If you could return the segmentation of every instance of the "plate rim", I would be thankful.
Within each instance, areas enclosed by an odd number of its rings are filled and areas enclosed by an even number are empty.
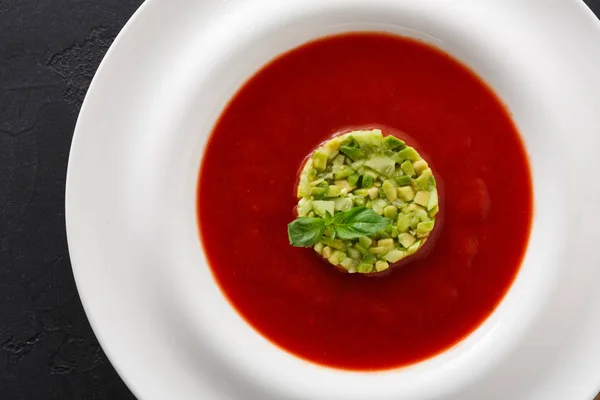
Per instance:
[[[65,216],[67,231],[67,238],[70,254],[76,240],[73,237],[73,226],[69,221],[73,218],[69,207],[71,175],[74,168],[72,161],[72,153],[76,151],[78,141],[85,135],[81,132],[85,123],[83,117],[89,112],[88,99],[96,92],[104,73],[107,64],[111,62],[124,37],[128,35],[139,25],[141,20],[149,13],[157,10],[160,4],[166,4],[161,0],[148,0],[142,4],[123,28],[111,46],[101,63],[93,79],[81,109],[75,128],[69,155],[65,192]],[[82,276],[81,278],[83,260],[78,261],[71,257],[72,268],[79,294],[87,317],[97,338],[111,363],[125,383],[135,395],[139,397],[142,391],[135,382],[129,379],[129,375],[121,366],[119,355],[108,349],[113,347],[107,342],[101,333],[102,329],[95,317],[91,300],[83,293]],[[585,9],[585,13],[595,21],[597,30],[600,35],[600,22],[588,7],[580,0],[570,0],[573,4],[577,4]],[[595,385],[600,390],[600,376]],[[528,0],[533,2],[538,0]]]

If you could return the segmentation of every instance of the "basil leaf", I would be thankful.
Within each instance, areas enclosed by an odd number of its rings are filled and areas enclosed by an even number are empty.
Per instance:
[[[322,218],[299,217],[288,225],[288,233],[289,241],[292,246],[303,247],[310,247],[320,240],[325,230],[325,222]]]
[[[332,214],[327,210],[325,212],[325,224],[328,225],[332,222],[333,218]]]
[[[347,211],[335,214],[329,229],[335,231],[336,236],[340,239],[353,239],[374,234],[387,228],[391,221],[387,218],[380,216],[371,209],[364,207],[357,207]]]
[[[387,228],[390,223],[390,220],[379,215],[371,209],[364,207],[357,207],[345,212],[341,212],[337,213],[333,216],[327,212],[325,218],[299,217],[288,225],[288,235],[290,244],[299,247],[310,247],[319,241],[323,236],[326,228],[330,230],[328,236],[332,239],[337,238],[345,240],[350,239],[355,239],[364,236],[372,235]]]

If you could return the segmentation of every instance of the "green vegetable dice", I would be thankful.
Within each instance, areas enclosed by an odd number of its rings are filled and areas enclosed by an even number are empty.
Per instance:
[[[384,135],[379,129],[354,131],[334,137],[317,148],[301,170],[297,187],[297,219],[288,224],[288,236],[291,246],[313,247],[314,251],[329,263],[350,273],[372,274],[387,270],[390,266],[416,253],[425,243],[435,228],[435,218],[439,211],[439,197],[433,172],[427,163],[414,148],[394,136]]]

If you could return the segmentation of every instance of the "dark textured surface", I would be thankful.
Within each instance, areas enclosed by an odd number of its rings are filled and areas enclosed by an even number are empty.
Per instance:
[[[0,319],[0,400],[45,400],[64,399],[109,400],[134,399],[106,359],[89,326],[77,294],[68,258],[64,221],[64,186],[69,147],[79,108],[91,79],[104,54],[121,28],[140,4],[142,0],[0,0]]]
[[[64,188],[69,146],[78,111],[93,74],[115,36],[140,4],[142,0],[0,0],[0,335],[0,400],[51,400],[60,399],[113,400],[134,399],[107,360],[89,326],[77,294],[69,262],[64,225]],[[600,0],[589,0],[588,5],[600,15]]]

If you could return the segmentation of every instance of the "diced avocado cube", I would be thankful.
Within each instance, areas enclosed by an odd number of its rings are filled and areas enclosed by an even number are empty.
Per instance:
[[[372,264],[378,259],[373,255],[369,253],[363,257],[362,262]]]
[[[313,248],[318,254],[322,254],[323,250],[325,246],[323,242],[317,242],[313,247]]]
[[[354,243],[354,248],[360,252],[363,256],[369,255],[367,247],[363,247],[361,244],[357,243],[355,245]]]
[[[349,176],[347,180],[350,186],[352,187],[356,187],[360,178],[360,175],[355,173],[354,175]]]
[[[420,155],[418,153],[414,148],[410,147],[407,147],[403,149],[396,153],[395,157],[395,161],[401,164],[403,162],[406,160],[413,161],[417,161],[421,159]]]
[[[376,180],[381,177],[381,174],[374,170],[370,168],[364,168],[362,172],[362,175],[368,176],[372,177],[374,184]]]
[[[360,160],[365,158],[365,154],[364,153],[360,148],[354,147],[344,146],[340,146],[340,151],[351,159],[355,161]]]
[[[351,266],[353,261],[351,258],[347,257],[342,261],[341,261],[339,265],[344,268],[344,269],[349,270]]]
[[[359,261],[348,257],[347,257],[341,261],[340,264],[343,268],[349,271],[354,268],[358,265]]]
[[[422,236],[428,235],[433,229],[434,227],[434,221],[429,221],[425,222],[420,222],[417,226],[416,231],[417,235]]]
[[[334,201],[314,200],[313,203],[313,209],[317,215],[318,215],[323,218],[327,217],[326,216],[326,213],[329,212],[329,214],[334,215],[335,208],[335,204]]]
[[[384,138],[384,144],[386,148],[391,150],[398,149],[402,149],[406,146],[405,142],[391,135],[389,135]]]
[[[378,199],[376,200],[375,200],[372,206],[372,210],[376,213],[380,215],[383,215],[384,209],[389,203],[386,200],[382,199]]]
[[[343,140],[343,138],[338,136],[333,138],[328,141],[321,147],[321,151],[327,155],[328,159],[333,159],[339,152],[340,147],[341,143]]]
[[[432,173],[431,169],[427,168],[429,169],[424,170],[419,177],[415,179],[415,183],[419,190],[427,191],[431,191],[435,186],[435,180]]]
[[[342,194],[346,194],[348,192],[352,189],[352,187],[348,181],[343,179],[341,180],[336,180],[334,183],[336,187],[337,185],[340,189]]]
[[[334,136],[334,137],[327,141],[322,147],[330,149],[334,150],[338,150],[342,143],[347,138],[344,136]]]
[[[328,160],[332,160],[333,158],[339,154],[339,149],[337,150],[332,150],[325,147],[322,147],[321,150],[322,151],[328,156]]]
[[[305,197],[303,198],[301,198],[298,203],[298,206],[302,206],[307,203],[311,202],[311,200],[309,198]]]
[[[415,193],[414,189],[410,186],[404,186],[397,188],[397,194],[399,199],[405,201],[411,201],[415,198]]]
[[[412,203],[403,207],[403,212],[409,213],[413,213],[418,210],[421,209],[422,209],[419,205]]]
[[[335,250],[334,252],[333,250],[332,256],[336,257],[338,261],[338,264],[342,261],[347,258],[347,255],[343,252],[339,250]]]
[[[415,196],[414,201],[415,203],[420,205],[426,207],[428,203],[430,194],[426,191],[418,191]]]
[[[310,183],[311,186],[322,185],[320,184],[328,185],[327,180],[329,180],[333,178],[333,174],[330,172],[321,172],[316,175],[316,179],[312,180]]]
[[[382,189],[385,195],[389,201],[394,201],[397,199],[397,195],[396,186],[391,180],[385,180],[382,185]]]
[[[373,267],[373,265],[371,264],[360,262],[356,267],[356,271],[359,273],[369,273],[372,271]]]
[[[323,236],[321,240],[325,245],[334,249],[340,250],[344,248],[344,245],[342,241],[338,239],[332,239],[328,237],[324,236]]]
[[[363,152],[368,153],[376,152],[380,149],[382,145],[383,137],[381,130],[369,130],[367,131],[356,131],[352,133],[352,136],[356,141],[360,147]]]
[[[310,196],[311,188],[308,182],[309,181],[306,181],[300,180],[297,190],[297,197],[301,198]]]
[[[372,243],[372,239],[366,236],[360,236],[358,240],[360,245],[364,247],[364,248],[368,248],[370,247]]]
[[[398,237],[399,242],[404,248],[408,249],[416,240],[416,238],[412,235],[408,233],[401,233]]]
[[[358,170],[362,168],[364,165],[365,161],[364,160],[360,160],[352,163],[351,166],[354,170]]]
[[[354,138],[351,134],[352,133],[348,133],[346,134],[341,136],[343,140],[342,141],[339,146],[358,147],[358,144]]]
[[[328,159],[327,154],[321,151],[318,150],[313,153],[312,159],[313,161],[313,167],[318,171],[324,171],[326,168]]]
[[[388,224],[384,231],[385,232],[385,236],[377,236],[377,239],[384,239],[391,238],[392,227],[395,226],[396,221],[394,220],[389,220],[393,222],[392,223]]]
[[[438,193],[436,188],[433,188],[430,192],[429,200],[428,201],[427,206],[426,206],[428,211],[432,210],[438,206]]]
[[[340,166],[340,165],[344,164],[345,157],[343,155],[339,154],[332,159],[332,164],[336,166]]]
[[[367,175],[363,175],[362,178],[361,182],[361,186],[364,188],[369,188],[373,186],[373,179],[371,176]]]
[[[311,185],[310,187],[309,171],[316,171],[315,170],[311,168],[312,169],[308,170],[305,168],[301,173],[299,182],[297,190],[297,197],[301,198],[302,197],[306,197],[310,196],[310,191]],[[312,161],[308,161],[311,163],[312,165]]]
[[[397,249],[393,249],[384,256],[383,257],[384,260],[390,263],[395,263],[399,261],[407,255],[404,251]]]
[[[297,208],[298,216],[306,216],[312,209],[312,200],[311,200],[307,198],[302,198],[299,202]]]
[[[401,200],[396,200],[391,204],[393,205],[399,209],[403,209],[401,208],[404,207],[406,203],[405,203]]]
[[[377,246],[379,247],[371,247],[368,249],[369,253],[374,254],[372,255],[377,255],[381,256],[385,254],[390,251],[390,248],[385,247],[381,247]]]
[[[344,212],[349,210],[353,208],[353,200],[350,198],[339,198],[334,201],[334,207],[336,211],[342,211]]]
[[[413,212],[413,216],[417,218],[419,221],[424,222],[428,221],[430,219],[426,211],[422,208],[418,208]]]
[[[353,200],[354,200],[354,203],[358,206],[365,206],[366,202],[366,200],[364,196],[355,196]]]
[[[397,224],[397,228],[400,233],[404,233],[408,231],[410,227],[410,217],[406,214],[403,213],[398,215]]]
[[[375,270],[378,272],[380,272],[388,269],[389,268],[389,264],[385,261],[380,261],[382,260],[375,262]]]
[[[401,164],[401,168],[406,175],[406,176],[411,177],[413,177],[416,173],[414,169],[413,164],[408,159]]]
[[[327,193],[329,188],[327,187],[318,186],[314,186],[310,188],[310,193],[315,199],[320,200],[324,198]]]
[[[362,253],[358,250],[355,248],[348,248],[347,253],[348,256],[355,259],[358,259],[362,258]]]
[[[391,205],[390,206],[386,206],[383,211],[383,215],[387,218],[394,219],[398,214],[398,210],[395,206]]]
[[[328,190],[325,196],[326,197],[336,197],[340,196],[341,191],[340,187],[333,185],[334,186],[329,186]]]
[[[382,239],[378,241],[377,246],[380,247],[391,249],[395,248],[394,247],[394,240],[390,238],[386,239]]]
[[[396,175],[395,180],[399,187],[400,186],[404,186],[411,185],[411,180],[410,176],[408,176],[404,175],[406,176],[397,176]]]
[[[428,163],[423,159],[422,159],[415,161],[413,164],[414,169],[417,175],[419,175],[425,170],[429,168],[428,165]]]
[[[436,216],[439,211],[439,208],[440,207],[436,206],[432,208],[429,212],[430,217],[432,218]]]
[[[382,156],[374,156],[365,162],[365,165],[370,168],[386,176],[392,176],[395,170],[395,161],[388,157]]]
[[[390,234],[386,231],[380,231],[373,235],[375,239],[381,239],[390,238]]]
[[[325,246],[322,251],[321,255],[325,258],[327,259],[332,256],[333,250],[331,247],[327,246]]]
[[[387,149],[384,149],[382,154],[386,157],[391,158],[395,157],[396,151],[391,150]]]
[[[375,199],[378,197],[379,193],[379,192],[378,188],[374,187],[370,187],[372,188],[367,189],[368,194],[371,199]]]
[[[338,166],[334,166],[333,168],[334,178],[337,180],[346,178],[354,174],[355,172],[350,166],[346,165],[342,165]]]
[[[325,236],[324,235],[321,239],[321,240],[327,247],[331,247],[332,250],[340,250],[344,248],[344,242],[338,239],[333,239],[329,237]]]
[[[411,255],[417,252],[426,239],[421,239],[423,240],[418,240],[413,243],[407,250],[407,255]]]
[[[411,229],[416,229],[417,225],[421,222],[418,217],[417,217],[413,215],[413,216],[410,217],[410,225],[409,225]]]
[[[327,260],[333,265],[339,265],[340,261],[336,255],[334,254],[332,254]]]

